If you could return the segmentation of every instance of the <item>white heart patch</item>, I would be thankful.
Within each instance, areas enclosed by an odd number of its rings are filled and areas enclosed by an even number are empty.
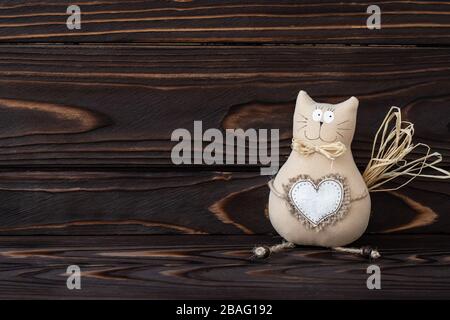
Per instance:
[[[310,180],[300,180],[294,183],[290,189],[289,196],[298,213],[302,215],[314,226],[318,226],[321,222],[338,213],[342,205],[344,198],[344,187],[340,181],[333,179],[323,179],[317,186]]]

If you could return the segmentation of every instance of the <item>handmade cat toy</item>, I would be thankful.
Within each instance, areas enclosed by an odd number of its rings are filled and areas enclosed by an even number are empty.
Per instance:
[[[401,120],[401,110],[393,106],[386,116],[375,137],[370,162],[362,175],[354,162],[350,147],[355,130],[357,112],[359,101],[355,96],[339,104],[318,103],[312,100],[305,91],[300,91],[297,98],[293,121],[292,152],[274,179],[269,182],[270,192],[268,209],[270,220],[274,228],[286,241],[278,245],[257,247],[252,251],[257,258],[267,258],[271,253],[301,245],[311,245],[331,248],[335,251],[353,253],[375,259],[380,257],[379,251],[370,247],[354,248],[342,247],[356,240],[365,232],[370,218],[371,202],[369,192],[396,190],[402,187],[418,176],[445,179],[450,178],[450,173],[435,166],[443,159],[438,152],[431,153],[430,148],[424,144],[413,144],[412,139],[414,131],[412,123]],[[405,182],[395,188],[385,189],[379,188],[386,183],[401,176],[407,178]],[[412,151],[420,147],[426,148],[426,152],[424,156],[410,160]],[[430,175],[422,173],[425,168],[436,170],[440,174]]]

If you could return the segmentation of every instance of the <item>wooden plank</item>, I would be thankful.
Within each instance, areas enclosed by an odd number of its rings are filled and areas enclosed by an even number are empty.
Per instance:
[[[138,167],[171,166],[170,154],[173,144],[170,140],[171,132],[179,127],[193,131],[194,120],[202,120],[204,130],[210,128],[229,129],[240,128],[280,128],[282,161],[288,155],[291,136],[291,120],[296,96],[300,88],[306,90],[319,101],[339,102],[355,94],[360,100],[358,126],[353,148],[357,164],[363,166],[367,163],[374,133],[391,105],[402,107],[405,119],[415,122],[416,140],[426,142],[444,155],[444,167],[450,164],[448,107],[450,87],[449,71],[450,49],[398,47],[206,47],[92,46],[88,45],[64,46],[11,45],[0,47],[0,167],[64,166],[103,167]]]
[[[0,4],[0,42],[122,42],[183,43],[239,42],[252,43],[347,43],[370,44],[449,44],[449,29],[450,3],[437,1],[369,1],[345,2],[334,0],[327,1],[313,0],[300,2],[295,0],[261,1],[190,1],[122,1],[118,0],[100,1],[78,1],[81,11],[81,29],[68,30],[65,22],[69,16],[66,12],[68,6],[75,2],[67,0],[31,0],[17,3],[9,1]],[[378,4],[382,14],[380,30],[369,30],[365,24],[368,18],[367,9],[372,4]]]
[[[422,235],[418,236],[387,236],[365,237],[355,245],[369,244],[378,246],[383,257],[373,263],[356,256],[333,253],[326,249],[301,248],[277,254],[265,261],[256,261],[249,259],[250,251],[255,244],[277,242],[273,238],[249,236],[181,236],[119,237],[0,237],[0,298],[6,299],[19,298],[69,298],[73,299],[88,298],[200,299],[394,299],[446,299],[450,293],[450,236]],[[81,290],[70,290],[66,288],[66,267],[76,264],[82,269]],[[366,286],[368,265],[376,263],[381,269],[381,290],[368,290]]]
[[[97,235],[142,234],[273,234],[274,231],[266,217],[266,209],[269,191],[266,185],[268,177],[260,176],[258,172],[244,172],[168,171],[164,172],[108,171],[1,171],[0,176],[0,235]],[[448,213],[448,202],[450,191],[448,182],[436,182],[418,181],[396,193],[372,193],[372,215],[368,231],[372,233],[449,233],[450,217]]]

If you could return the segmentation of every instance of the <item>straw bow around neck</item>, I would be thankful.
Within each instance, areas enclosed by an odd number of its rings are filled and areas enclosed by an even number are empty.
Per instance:
[[[292,141],[291,148],[297,152],[301,154],[306,156],[314,153],[318,153],[333,161],[340,156],[345,153],[346,147],[343,143],[339,141],[323,145],[318,146],[305,141],[299,139],[293,138]]]

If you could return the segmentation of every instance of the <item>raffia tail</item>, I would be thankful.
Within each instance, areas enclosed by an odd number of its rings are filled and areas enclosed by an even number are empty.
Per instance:
[[[441,154],[437,152],[431,152],[431,148],[427,145],[422,143],[413,144],[414,127],[412,122],[402,121],[400,108],[396,107],[391,107],[376,134],[372,149],[371,158],[363,174],[363,178],[370,192],[389,191],[396,190],[404,186],[417,177],[425,177],[439,179],[450,179],[450,172],[435,166],[443,160]],[[406,181],[398,186],[391,188],[380,188],[385,184],[397,178],[402,177],[409,177]],[[426,152],[424,156],[414,157],[411,153],[418,148],[424,148]],[[426,174],[422,173],[425,168],[433,169],[437,174]]]

